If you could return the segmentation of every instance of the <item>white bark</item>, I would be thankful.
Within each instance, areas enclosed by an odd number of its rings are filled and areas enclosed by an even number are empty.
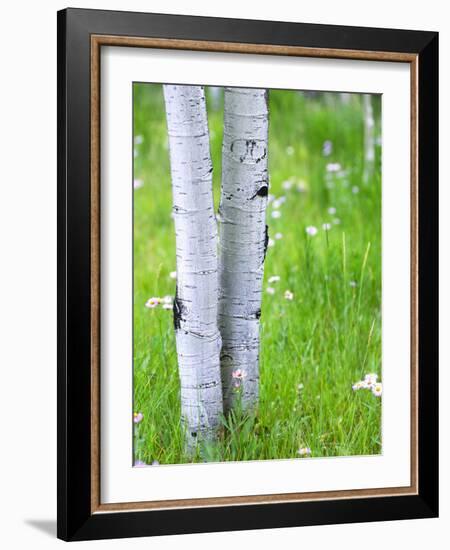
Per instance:
[[[374,173],[375,155],[375,126],[373,112],[372,99],[370,94],[363,94],[364,130],[364,160],[363,183],[368,184],[372,178]]]
[[[268,150],[268,90],[227,88],[225,92],[222,181],[221,197],[219,211],[219,264],[220,282],[219,305],[219,327],[222,337],[221,365],[224,412],[228,412],[240,397],[244,410],[254,411],[258,402],[259,368],[259,331],[265,255],[268,238],[265,218],[268,190],[267,154]]]
[[[198,86],[186,86],[164,85],[164,92],[169,140],[173,199],[173,213],[176,235],[177,293],[174,304],[174,319],[181,391],[182,419],[186,432],[188,450],[193,450],[200,441],[214,438],[223,411],[220,372],[220,357],[221,339],[217,324],[218,285],[217,252],[217,229],[214,211],[212,185],[212,165],[210,156],[209,137],[204,90]]]

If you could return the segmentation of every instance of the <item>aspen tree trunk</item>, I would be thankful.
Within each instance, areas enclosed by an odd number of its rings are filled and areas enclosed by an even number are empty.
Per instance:
[[[373,112],[372,99],[370,94],[363,94],[363,101],[364,123],[364,162],[363,183],[368,184],[372,178],[374,173],[375,153],[375,128]]]
[[[187,452],[192,452],[200,442],[213,439],[219,425],[220,416],[223,411],[220,371],[220,357],[221,339],[217,324],[218,292],[217,228],[213,202],[212,181],[212,167],[204,89],[198,86],[186,86],[164,85],[164,92],[169,141],[173,199],[173,213],[176,235],[177,289],[174,305],[174,321],[181,391],[182,422],[186,432]]]
[[[219,212],[219,271],[220,275],[219,308],[219,327],[222,337],[221,365],[224,412],[229,412],[239,397],[245,411],[255,411],[258,402],[259,368],[259,331],[265,254],[268,240],[268,235],[265,217],[268,191],[267,153],[268,149],[268,90],[225,88],[222,184]]]

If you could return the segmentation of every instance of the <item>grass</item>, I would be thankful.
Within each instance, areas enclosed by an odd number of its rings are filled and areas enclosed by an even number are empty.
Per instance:
[[[350,95],[345,103],[338,94],[308,94],[291,91],[271,91],[269,151],[270,194],[286,197],[279,220],[272,218],[273,202],[268,207],[269,234],[276,244],[268,248],[265,269],[265,286],[275,287],[275,295],[264,291],[261,321],[260,398],[258,415],[254,420],[237,414],[223,420],[224,430],[218,443],[206,447],[196,461],[260,460],[298,457],[299,447],[310,447],[312,457],[377,454],[381,452],[381,400],[367,390],[352,391],[352,384],[371,371],[381,376],[381,203],[380,146],[376,150],[376,173],[367,186],[362,185],[363,155],[363,117],[360,96]],[[142,180],[144,186],[134,191],[134,408],[145,416],[135,428],[135,458],[148,463],[172,464],[191,461],[183,452],[183,436],[180,427],[179,381],[171,310],[145,308],[145,302],[152,296],[175,295],[175,282],[168,274],[176,269],[174,231],[171,216],[171,188],[164,107],[161,85],[134,84],[135,178]],[[220,190],[223,93],[207,89],[207,100],[214,174],[214,195],[217,206]],[[380,135],[380,98],[374,99],[376,131]],[[322,147],[327,139],[334,145],[331,155],[324,157]],[[342,171],[327,173],[327,163],[341,163]],[[311,237],[305,230],[309,226],[318,227],[317,235]],[[283,182],[290,179],[294,182],[290,190],[283,189]],[[267,279],[275,274],[281,281],[269,285]],[[287,289],[295,295],[292,301],[283,298]],[[328,232],[321,228],[324,222],[333,224]],[[282,233],[282,239],[275,239],[275,233]]]

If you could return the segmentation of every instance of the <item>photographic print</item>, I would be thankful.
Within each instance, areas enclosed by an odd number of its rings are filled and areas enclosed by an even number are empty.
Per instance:
[[[435,32],[95,10],[69,9],[58,12],[58,537],[67,541],[436,517],[438,513],[438,283],[438,173],[438,36]]]
[[[376,455],[382,453],[381,256],[381,95],[369,94],[157,84],[133,82],[133,145],[134,355],[133,466],[138,467],[193,463]]]

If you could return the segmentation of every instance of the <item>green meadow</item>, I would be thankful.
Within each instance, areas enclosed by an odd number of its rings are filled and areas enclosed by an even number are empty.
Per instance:
[[[162,85],[134,84],[134,411],[143,415],[142,421],[135,425],[134,460],[150,463],[169,464],[197,461],[227,461],[300,458],[299,449],[310,458],[376,454],[381,452],[381,398],[368,389],[352,390],[352,385],[369,373],[376,373],[381,381],[381,155],[381,98],[373,98],[376,137],[375,173],[364,185],[364,119],[361,97],[356,94],[312,93],[271,90],[269,143],[270,201],[266,214],[270,240],[266,258],[261,323],[260,370],[260,399],[257,417],[246,417],[238,413],[224,419],[219,441],[200,450],[194,459],[185,455],[180,420],[179,386],[172,311],[159,306],[150,309],[145,305],[149,298],[175,295],[175,239],[171,208],[171,181]],[[223,91],[206,89],[216,207],[220,196]]]

